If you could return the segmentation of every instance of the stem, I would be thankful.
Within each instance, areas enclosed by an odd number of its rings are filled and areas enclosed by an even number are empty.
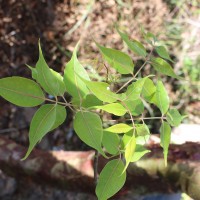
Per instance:
[[[62,96],[62,97],[66,105],[68,105],[68,106],[72,111],[73,113],[75,111],[67,101],[63,95]]]
[[[94,179],[95,187],[97,185],[98,179],[98,158],[99,154],[97,150],[95,150],[94,163]]]
[[[133,118],[133,120],[143,120],[156,119],[166,119],[166,117],[146,117],[142,118],[144,117],[141,117],[137,118]],[[117,120],[106,120],[111,122],[122,121],[132,121],[132,119],[121,119]]]

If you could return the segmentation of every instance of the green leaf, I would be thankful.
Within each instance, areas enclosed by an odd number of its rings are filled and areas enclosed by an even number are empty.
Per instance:
[[[98,200],[106,200],[111,197],[119,191],[123,186],[125,182],[126,178],[126,173],[122,173],[124,168],[124,165],[122,161],[118,159],[116,159],[108,162],[102,171],[101,171],[96,189],[96,194],[98,198]]]
[[[137,99],[135,100],[128,100],[124,101],[124,103],[128,108],[133,116],[137,116],[142,114],[144,110],[144,105],[141,99]]]
[[[134,66],[132,59],[126,54],[118,50],[113,49],[104,47],[97,44],[97,45],[105,60],[115,69],[120,73],[123,74],[133,74]]]
[[[156,89],[156,87],[151,79],[148,78],[147,77],[143,86],[142,93],[142,97],[143,95],[144,99],[150,103],[152,103],[156,104],[156,102],[157,104],[155,95]]]
[[[89,94],[85,96],[83,100],[82,105],[84,108],[89,108],[95,106],[99,106],[103,105],[103,102],[96,97],[96,96],[92,94]]]
[[[160,134],[161,144],[160,144],[163,149],[164,158],[165,162],[165,166],[167,166],[167,160],[168,150],[170,142],[171,136],[171,128],[168,123],[163,121],[163,122],[160,129]]]
[[[103,134],[103,138],[102,143],[103,145],[106,149],[108,153],[114,155],[118,153],[119,149],[120,138],[119,137],[117,134],[109,133],[111,132],[104,131]]]
[[[26,107],[33,107],[39,105],[44,102],[45,98],[43,91],[41,89],[38,84],[33,81],[26,78],[18,77],[6,77],[8,78],[4,78],[0,79],[0,95],[8,101],[16,105]]]
[[[121,149],[124,150],[125,150],[127,145],[131,139],[133,135],[133,131],[128,131],[130,132],[125,133],[122,138]]]
[[[25,156],[22,160],[25,160],[29,155],[33,149],[36,144],[50,131],[55,122],[56,118],[56,111],[57,105],[50,104],[47,104],[43,105],[38,109],[34,115],[30,125],[29,138],[29,147],[27,152]]]
[[[111,113],[117,116],[122,116],[128,111],[119,103],[110,103],[112,104],[108,104],[101,106],[95,106],[95,108],[101,109],[109,113]]]
[[[90,81],[86,81],[84,82],[88,85],[87,86],[95,96],[99,99],[104,102],[112,103],[118,100],[119,99],[119,95],[110,91],[109,84],[108,84],[104,82],[96,82]]]
[[[31,68],[33,74],[32,75],[37,81],[44,89],[48,94],[50,94],[54,96],[63,95],[65,91],[65,87],[63,82],[62,79],[61,75],[58,73],[49,68],[44,58],[40,44],[40,41],[39,44],[39,59],[36,64],[37,75],[36,72],[36,71]]]
[[[162,114],[164,114],[168,111],[169,105],[169,98],[166,90],[162,82],[163,81],[159,81],[157,82],[156,93],[156,99],[157,105],[159,108]]]
[[[136,139],[138,145],[145,145],[149,139],[150,137],[150,133],[149,135],[141,136],[137,136]]]
[[[179,126],[181,122],[183,119],[184,118],[186,117],[182,116],[181,115],[177,109],[170,109],[167,113],[167,115],[166,115],[168,123],[172,126]]]
[[[128,35],[124,33],[117,29],[118,32],[123,40],[127,45],[130,49],[131,50],[138,55],[143,56],[141,57],[146,57],[146,50],[142,44],[136,40],[129,40],[129,39]]]
[[[74,98],[82,100],[82,99],[85,95],[89,94],[89,91],[86,85],[83,80],[83,79],[88,80],[90,80],[88,75],[86,71],[82,65],[79,62],[76,55],[77,51],[78,45],[77,45],[74,50],[71,60],[67,63],[64,72],[64,82],[68,93]]]
[[[123,100],[136,100],[140,97],[143,87],[143,86],[145,82],[146,78],[147,77],[143,78],[140,79],[128,86],[126,93],[127,97],[126,95],[126,99]]]
[[[131,162],[135,162],[139,160],[146,154],[152,151],[146,149],[146,148],[143,147],[145,146],[139,145],[137,143],[135,150],[135,151],[132,158],[131,157]]]
[[[155,70],[159,72],[168,76],[170,76],[174,78],[180,79],[180,77],[175,74],[171,66],[171,65],[161,58],[151,58],[151,63]]]
[[[80,111],[76,113],[74,121],[74,128],[76,132],[79,137],[83,142],[97,150],[101,153],[102,153],[101,142],[102,142],[103,134],[102,122],[100,118],[97,114],[90,112],[86,112]]]
[[[123,172],[126,170],[129,164],[130,163],[135,152],[136,144],[136,140],[135,135],[133,135],[127,144],[125,148],[125,152],[124,154],[126,162],[125,168],[124,168]]]
[[[36,68],[35,67],[31,67],[31,66],[26,64],[27,67],[31,70],[32,74],[32,78],[37,81],[38,77],[38,73]]]
[[[128,125],[123,123],[118,123],[120,124],[117,124],[105,129],[105,131],[106,131],[114,133],[125,133],[133,129],[134,128]]]
[[[55,129],[62,124],[65,120],[67,116],[66,110],[64,106],[58,105],[56,107],[56,118],[54,124],[51,129],[51,132],[54,128]]]
[[[156,46],[156,48],[155,48],[157,53],[158,53],[159,56],[163,58],[172,62],[173,62],[170,57],[165,47],[163,46]]]
[[[135,124],[136,130],[138,136],[145,136],[150,134],[148,126],[145,124]]]

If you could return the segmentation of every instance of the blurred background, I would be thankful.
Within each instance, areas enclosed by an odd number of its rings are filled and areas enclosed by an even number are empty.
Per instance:
[[[127,51],[115,29],[113,24],[117,23],[120,29],[128,33],[130,37],[138,40],[144,43],[141,31],[141,26],[146,30],[151,32],[157,36],[163,43],[169,51],[174,63],[171,63],[176,73],[186,79],[181,81],[165,77],[164,79],[171,101],[172,107],[179,109],[181,114],[188,116],[180,127],[172,132],[180,137],[173,136],[173,143],[183,143],[187,141],[200,142],[200,39],[200,0],[84,0],[0,0],[0,78],[11,76],[21,76],[31,78],[30,70],[24,65],[27,64],[34,66],[38,58],[38,39],[40,38],[43,50],[46,60],[50,67],[59,72],[63,72],[66,63],[71,57],[75,45],[80,40],[79,58],[82,64],[90,71],[92,66],[98,71],[101,67],[101,57],[94,43],[94,39],[105,46]],[[30,181],[28,183],[18,179],[12,178],[3,173],[0,165],[0,199],[12,200],[35,199],[96,199],[92,196],[81,193],[76,193],[64,191],[43,185],[42,186]],[[28,132],[30,121],[37,108],[30,108],[26,109],[15,106],[0,98],[0,137],[5,137],[12,140],[21,145],[28,146]],[[38,149],[47,150],[89,150],[73,133],[72,120],[72,116],[69,114],[65,123],[51,134],[47,135],[38,146]],[[152,134],[158,134],[160,125],[153,121],[150,123]],[[136,66],[141,66],[142,59],[133,55]],[[145,74],[151,73],[151,69],[149,65],[141,72]],[[133,199],[133,197],[128,196],[120,199]],[[179,197],[176,199],[188,197]]]

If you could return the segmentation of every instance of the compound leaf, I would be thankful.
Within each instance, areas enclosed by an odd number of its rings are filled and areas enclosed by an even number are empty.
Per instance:
[[[123,123],[118,123],[120,124],[117,124],[105,129],[105,131],[106,131],[114,133],[124,133],[128,132],[134,128],[128,125]]]
[[[95,106],[95,108],[101,109],[109,113],[111,113],[117,116],[122,116],[128,111],[119,103],[110,103],[112,104],[108,104],[100,106]]]
[[[96,194],[99,200],[106,200],[111,197],[120,190],[123,186],[125,182],[126,178],[126,173],[122,173],[124,168],[124,165],[122,161],[118,159],[116,159],[108,162],[101,172],[99,178],[98,183],[96,189]]]
[[[24,160],[28,157],[31,152],[36,144],[46,135],[46,133],[50,131],[55,122],[56,118],[56,111],[57,105],[49,104],[45,104],[47,105],[42,105],[36,112],[34,115],[30,125],[29,138],[29,147],[27,152],[24,158],[22,159]]]
[[[105,60],[115,69],[120,73],[123,74],[133,74],[134,66],[132,59],[126,54],[118,50],[113,49],[104,47],[97,44],[97,45]]]
[[[74,121],[74,128],[76,132],[80,139],[88,145],[99,151],[101,153],[102,153],[101,142],[102,142],[103,134],[102,122],[100,118],[96,113],[79,111],[79,112],[76,113]]]
[[[67,63],[64,72],[64,82],[68,93],[73,97],[77,99],[82,100],[82,99],[85,95],[89,94],[89,91],[86,85],[83,80],[83,79],[88,80],[90,80],[88,75],[86,71],[82,65],[79,62],[77,58],[77,51],[78,45],[77,45],[74,50],[71,60]]]
[[[156,100],[157,104],[156,104],[159,108],[162,114],[165,114],[167,111],[169,107],[169,98],[166,90],[162,82],[163,81],[159,81],[157,82],[156,93]]]
[[[161,58],[151,58],[151,63],[155,70],[159,72],[168,76],[170,76],[174,78],[180,79],[180,77],[175,74],[170,64],[163,59]]]
[[[168,150],[170,142],[171,136],[171,128],[167,122],[163,121],[163,122],[160,129],[160,134],[161,144],[160,144],[163,149],[164,159],[165,163],[165,166],[167,166],[167,160]]]
[[[24,107],[33,107],[39,105],[44,102],[45,98],[43,91],[41,89],[38,84],[31,80],[26,78],[18,77],[6,77],[8,78],[4,78],[0,79],[0,96],[1,96],[10,102],[16,105]]]
[[[118,32],[121,37],[125,43],[126,43],[130,50],[131,50],[138,55],[143,56],[141,57],[146,57],[146,50],[142,44],[136,40],[129,40],[129,39],[128,35],[124,33],[117,29]]]

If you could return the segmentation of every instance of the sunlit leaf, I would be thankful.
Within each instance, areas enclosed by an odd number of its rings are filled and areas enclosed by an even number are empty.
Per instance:
[[[158,53],[159,56],[163,58],[172,62],[173,62],[170,57],[165,47],[163,46],[156,46],[156,48],[155,48],[157,53]]]
[[[163,81],[159,81],[157,82],[156,93],[156,100],[157,104],[156,104],[159,108],[162,114],[164,114],[168,111],[169,105],[169,98],[166,90],[162,82]]]
[[[113,49],[104,47],[98,44],[97,45],[104,58],[110,65],[111,66],[116,69],[119,73],[124,74],[133,74],[134,66],[132,59],[126,54],[118,50]]]
[[[78,45],[77,45],[74,50],[71,60],[67,63],[64,72],[64,81],[67,91],[71,96],[80,100],[86,95],[89,94],[89,91],[86,85],[83,80],[83,79],[88,80],[90,80],[88,75],[86,71],[82,65],[79,62],[77,58],[77,51]]]
[[[24,107],[33,107],[39,105],[44,102],[45,98],[43,91],[41,89],[38,84],[33,81],[26,78],[18,77],[6,77],[8,78],[4,78],[0,79],[0,96],[1,96],[10,102],[16,105]]]
[[[163,121],[163,122],[160,129],[160,134],[161,144],[160,144],[163,149],[164,158],[165,162],[165,166],[167,166],[167,160],[168,150],[170,142],[171,136],[171,128],[168,123]]]
[[[135,151],[131,160],[131,162],[135,162],[139,160],[146,154],[152,151],[146,149],[143,145],[138,145],[137,143],[135,150]]]
[[[86,81],[84,82],[88,85],[87,86],[95,96],[99,99],[104,102],[112,103],[117,101],[119,99],[119,95],[111,91],[110,92],[109,84],[108,84],[104,82],[96,82],[90,81]]]
[[[119,103],[110,103],[112,104],[108,104],[101,106],[95,106],[95,108],[101,109],[109,113],[113,114],[117,116],[122,116],[128,111]]]
[[[182,116],[177,109],[170,109],[167,113],[167,115],[166,115],[168,123],[172,126],[179,126],[181,122],[185,117],[186,116]]]
[[[124,33],[117,29],[118,32],[125,43],[126,43],[130,50],[131,50],[138,55],[139,55],[143,57],[147,56],[146,55],[146,50],[142,44],[136,40],[130,40],[127,34]]]
[[[120,124],[117,124],[105,129],[105,131],[106,131],[114,133],[125,133],[133,129],[134,128],[128,125],[123,123],[118,123]]]
[[[105,148],[106,148],[107,152],[114,155],[119,151],[119,147],[120,139],[118,135],[116,134],[111,133],[106,131],[104,131],[103,134],[103,138],[102,143]]]
[[[58,73],[49,68],[44,58],[40,44],[40,41],[39,44],[39,59],[36,64],[36,70],[31,69],[33,74],[32,75],[36,80],[44,89],[47,93],[52,95],[54,96],[63,95],[65,91],[65,87],[63,82],[62,80],[62,76]]]
[[[170,76],[174,78],[180,79],[180,77],[175,74],[170,64],[163,59],[161,58],[151,58],[151,63],[155,70],[163,74]]]
[[[124,165],[122,161],[118,159],[116,159],[108,162],[102,171],[101,171],[96,189],[96,194],[98,198],[98,200],[106,200],[113,196],[116,193],[122,188],[125,182],[126,178],[126,173],[122,173],[124,168]]]
[[[102,153],[101,142],[102,142],[103,134],[102,122],[100,118],[96,113],[80,111],[76,113],[74,121],[74,128],[76,132],[79,137],[83,142],[97,150],[101,153]]]
[[[27,158],[33,149],[36,144],[50,131],[55,122],[56,118],[56,111],[57,105],[50,104],[46,104],[46,105],[41,106],[34,115],[30,125],[29,138],[29,147],[27,152],[23,160]]]

